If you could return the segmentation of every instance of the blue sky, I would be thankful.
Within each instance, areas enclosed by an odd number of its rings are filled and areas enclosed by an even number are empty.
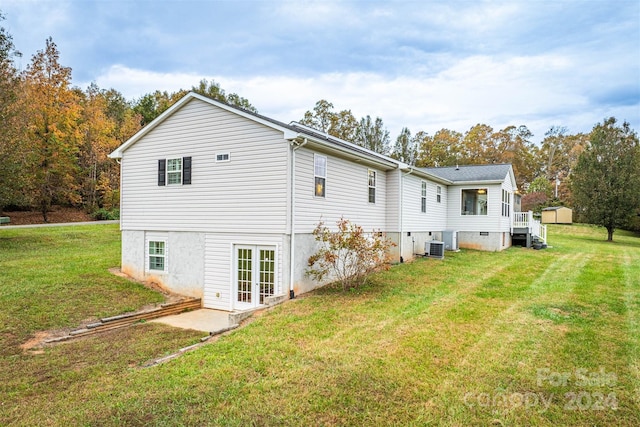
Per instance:
[[[640,4],[637,0],[579,1],[276,1],[72,0],[1,0],[0,9],[7,19],[0,23],[13,37],[16,48],[25,55],[17,63],[24,69],[35,52],[44,48],[46,38],[51,36],[61,52],[61,63],[73,69],[73,84],[84,88],[93,81],[103,88],[115,88],[132,100],[157,89],[171,91],[190,87],[203,78],[216,80],[225,90],[246,97],[262,114],[286,122],[298,120],[322,98],[331,101],[337,110],[350,109],[357,118],[367,115],[382,117],[394,140],[404,125],[414,133],[421,130],[432,134],[443,127],[463,132],[479,122],[500,129],[510,125],[526,125],[535,134],[534,141],[540,141],[550,126],[566,126],[570,132],[586,132],[609,115],[628,122],[640,132]]]

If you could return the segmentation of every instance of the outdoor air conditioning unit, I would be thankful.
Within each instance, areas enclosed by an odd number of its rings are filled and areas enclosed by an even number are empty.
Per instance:
[[[445,247],[445,249],[449,251],[459,251],[458,242],[458,232],[451,230],[446,230],[442,232],[442,237]]]
[[[426,241],[425,244],[425,256],[442,259],[444,258],[444,242],[438,241]]]

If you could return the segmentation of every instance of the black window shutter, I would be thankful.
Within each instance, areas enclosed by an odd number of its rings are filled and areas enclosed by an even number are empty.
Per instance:
[[[183,184],[186,185],[191,184],[191,175],[192,167],[191,169],[192,161],[192,157],[184,157],[183,160]]]
[[[164,159],[160,159],[162,160],[158,160],[158,186],[165,186],[166,182],[166,160]]]

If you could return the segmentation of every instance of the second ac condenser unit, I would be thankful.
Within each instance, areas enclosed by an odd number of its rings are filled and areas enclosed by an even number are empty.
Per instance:
[[[425,255],[431,257],[436,258],[440,258],[440,259],[444,258],[444,243],[439,241],[426,241],[425,244]]]

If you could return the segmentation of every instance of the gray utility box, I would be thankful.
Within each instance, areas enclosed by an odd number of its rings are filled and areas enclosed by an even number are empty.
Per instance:
[[[458,251],[458,231],[449,230],[445,230],[442,234],[444,245],[446,250],[451,251]]]

